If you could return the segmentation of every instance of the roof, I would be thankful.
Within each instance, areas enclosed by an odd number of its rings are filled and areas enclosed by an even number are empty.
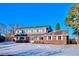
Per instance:
[[[68,34],[68,30],[56,30],[56,31],[52,33],[55,35],[59,35],[64,34]]]
[[[52,26],[49,25],[47,26],[36,26],[24,27],[20,27],[15,29],[21,29],[32,28],[37,28],[46,27],[47,28]]]

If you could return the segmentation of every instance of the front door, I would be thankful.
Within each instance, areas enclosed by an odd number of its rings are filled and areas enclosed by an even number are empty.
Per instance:
[[[23,37],[24,36],[20,37],[19,41],[22,42],[24,42],[25,38]]]

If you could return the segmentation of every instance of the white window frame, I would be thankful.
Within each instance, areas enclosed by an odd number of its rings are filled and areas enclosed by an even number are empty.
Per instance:
[[[25,30],[23,28],[21,31],[21,34],[25,34]],[[23,30],[24,33],[22,33]]]
[[[58,36],[61,36],[61,40],[63,40],[63,36],[62,38],[63,35],[56,35],[56,40],[58,40]]]
[[[51,39],[49,40],[52,40],[52,35],[48,35],[47,37],[47,41],[48,39],[49,41],[48,36],[51,36]]]

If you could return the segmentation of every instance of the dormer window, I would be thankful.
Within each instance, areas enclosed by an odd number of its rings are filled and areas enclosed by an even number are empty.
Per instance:
[[[21,34],[25,34],[25,31],[23,30],[21,30]]]
[[[19,33],[19,29],[18,31],[15,32],[18,33]]]
[[[24,30],[22,30],[22,33],[24,33]]]
[[[42,32],[45,32],[45,29],[42,29]]]
[[[31,32],[33,33],[34,31],[32,28]]]
[[[18,30],[17,29],[16,34],[20,34],[21,32],[22,31]]]
[[[37,32],[39,32],[39,29],[37,29]]]

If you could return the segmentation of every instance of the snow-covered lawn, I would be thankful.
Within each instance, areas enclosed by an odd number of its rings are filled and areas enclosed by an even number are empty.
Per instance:
[[[2,55],[11,56],[71,56],[69,55],[73,56],[77,56],[78,55],[79,57],[79,46],[70,46],[60,45],[46,44],[38,44],[24,43],[15,43],[11,44],[7,44],[9,45],[1,44],[0,45],[0,55],[4,56]]]

